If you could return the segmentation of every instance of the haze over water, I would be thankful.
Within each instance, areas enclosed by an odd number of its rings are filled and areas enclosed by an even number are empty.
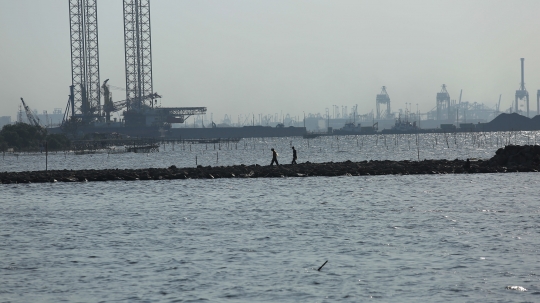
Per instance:
[[[381,302],[535,302],[540,292],[538,201],[540,176],[535,173],[335,177],[140,181],[0,185],[0,254],[0,302],[94,302],[98,301],[141,302],[359,302],[371,299]],[[374,159],[416,159],[416,136],[388,136],[384,138],[366,137],[357,144],[356,137],[327,137],[310,140],[295,138],[241,140],[237,149],[219,149],[219,165],[259,163],[269,165],[269,147],[277,148],[282,162],[289,162],[291,140],[299,152],[299,160],[315,162]],[[216,165],[214,146],[192,145],[192,151],[168,144],[162,152],[151,154],[95,154],[91,155],[53,154],[49,157],[51,168],[140,167],[194,166],[194,156],[198,155],[202,165]],[[441,134],[434,148],[429,137],[420,137],[420,158],[489,158],[496,150],[496,138],[511,137],[508,133],[494,133],[480,139],[458,134],[453,148]],[[43,154],[5,157],[0,171],[41,169]],[[510,143],[533,143],[535,133],[515,133]],[[506,286],[523,286],[527,292],[507,290]],[[316,271],[327,260],[327,265]]]

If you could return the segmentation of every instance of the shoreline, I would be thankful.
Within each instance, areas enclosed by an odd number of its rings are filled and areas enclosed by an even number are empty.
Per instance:
[[[243,165],[206,167],[201,166],[186,168],[178,168],[174,165],[167,168],[84,170],[25,171],[21,172],[0,172],[0,183],[5,184],[33,183],[76,182],[119,181],[158,180],[234,178],[264,178],[334,176],[404,175],[431,174],[465,174],[488,173],[531,172],[540,172],[540,146],[514,146],[510,145],[499,149],[491,159],[470,161],[466,160],[449,160],[397,161],[383,160],[354,162],[350,161],[340,162],[314,163],[307,162],[294,165],[288,164],[277,166]]]

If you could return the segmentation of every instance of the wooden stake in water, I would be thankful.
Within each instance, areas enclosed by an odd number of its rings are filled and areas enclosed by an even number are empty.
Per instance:
[[[417,152],[418,162],[419,160],[419,140],[418,133],[416,133],[416,138],[417,148]]]
[[[318,270],[319,271],[327,264],[328,260],[324,262],[324,264],[319,267]]]
[[[47,141],[45,141],[45,145],[46,157],[46,171],[48,171],[48,146]]]

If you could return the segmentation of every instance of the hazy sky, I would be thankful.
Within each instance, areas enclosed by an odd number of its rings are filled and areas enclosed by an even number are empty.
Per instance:
[[[367,113],[375,108],[375,98],[384,84],[391,98],[392,109],[404,108],[406,103],[418,104],[423,113],[435,107],[435,96],[444,82],[453,100],[463,88],[463,101],[484,103],[493,107],[502,93],[502,108],[509,108],[520,83],[520,58],[525,57],[525,83],[531,97],[531,110],[536,111],[536,93],[540,86],[540,1],[476,1],[466,0],[436,1],[402,0],[396,1],[296,0],[230,0],[202,1],[153,0],[151,7],[154,90],[163,96],[162,106],[206,106],[218,121],[227,113],[236,121],[238,115],[286,113],[298,116],[309,113],[323,112],[334,105],[351,107],[358,103],[359,113]],[[22,96],[32,108],[51,112],[55,108],[65,108],[71,82],[68,0],[0,0],[0,114],[15,117]],[[111,85],[125,87],[122,0],[98,1],[100,76],[102,81],[109,77]],[[114,101],[125,99],[125,92],[113,91]]]

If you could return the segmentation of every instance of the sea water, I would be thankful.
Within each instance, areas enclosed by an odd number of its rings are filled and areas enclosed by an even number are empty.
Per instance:
[[[87,183],[20,184],[0,185],[0,302],[361,302],[370,300],[387,302],[538,302],[540,293],[539,185],[540,175],[536,173],[334,177],[93,182]],[[174,150],[148,155],[155,167],[178,163],[164,159],[168,154],[180,156],[188,153],[176,146]],[[122,154],[107,166],[128,165],[128,157],[145,157],[139,154]],[[485,146],[454,149],[470,151],[465,157],[483,153],[482,149],[497,149]],[[289,139],[266,140],[286,151]],[[344,155],[336,147],[333,153],[335,161]],[[519,286],[527,291],[507,289],[508,286]],[[349,138],[351,149],[357,144]],[[74,154],[65,158],[78,159]]]
[[[287,164],[292,162],[292,145],[298,151],[298,163],[309,161],[313,163],[346,161],[393,160],[408,160],[415,161],[427,159],[490,159],[498,148],[511,144],[526,145],[540,143],[540,131],[530,132],[518,132],[468,133],[382,135],[357,136],[327,136],[310,139],[300,137],[278,138],[257,138],[243,139],[238,142],[225,142],[213,144],[192,144],[180,142],[160,145],[159,152],[153,153],[121,153],[125,148],[120,146],[107,150],[100,150],[90,154],[77,155],[72,152],[28,153],[5,153],[0,160],[0,171],[19,171],[52,170],[105,169],[116,168],[123,169],[156,167],[162,168],[174,165],[178,167],[213,166],[244,165],[269,165],[272,157],[271,147],[278,151],[280,164]]]

